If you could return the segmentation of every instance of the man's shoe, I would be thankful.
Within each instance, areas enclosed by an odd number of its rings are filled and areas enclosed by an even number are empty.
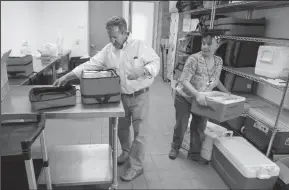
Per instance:
[[[143,169],[137,170],[132,168],[128,168],[122,176],[119,177],[124,181],[130,181],[141,175],[143,173]]]
[[[123,151],[121,155],[117,158],[117,161],[118,165],[122,165],[123,164],[127,161],[129,157],[129,153],[125,151]]]
[[[173,160],[176,159],[177,155],[178,157],[179,151],[180,150],[177,150],[173,148],[172,148],[169,153],[169,158]]]

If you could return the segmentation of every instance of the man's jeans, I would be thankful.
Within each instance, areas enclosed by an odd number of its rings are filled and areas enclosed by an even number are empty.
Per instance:
[[[148,127],[149,103],[149,90],[135,97],[131,96],[122,95],[122,100],[125,112],[125,118],[119,118],[119,124],[118,135],[122,149],[122,150],[130,153],[129,158],[129,163],[131,167],[137,170],[142,169],[144,161],[145,155],[145,150],[146,138]],[[132,122],[134,134],[134,139],[131,144],[130,133],[130,128]]]
[[[174,133],[173,137],[172,148],[179,150],[181,147],[184,135],[188,127],[188,123],[191,112],[191,103],[190,103],[182,96],[178,93],[176,92],[174,103],[175,108],[176,112],[176,123],[174,129]],[[192,154],[200,154],[204,137],[204,133],[206,126],[207,122],[207,118],[193,114],[192,115],[192,119],[190,125],[190,149],[188,153],[189,155]]]

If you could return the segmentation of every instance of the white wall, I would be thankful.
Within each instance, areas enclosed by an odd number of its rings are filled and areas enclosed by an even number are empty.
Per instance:
[[[40,24],[39,24],[41,20],[39,16],[43,9],[42,2],[38,1],[1,1],[1,51],[12,49],[12,53],[19,54],[23,39],[24,40],[27,40],[32,49],[36,50],[38,45],[39,45],[37,40],[41,34],[42,28]]]
[[[88,53],[88,1],[43,1],[43,7],[44,7],[42,24],[43,28],[41,43],[47,42],[56,43],[56,39],[59,32],[63,36],[64,40],[64,49],[71,49],[72,51],[71,56],[80,56],[84,55]],[[79,45],[75,45],[77,40],[79,41]]]
[[[71,56],[78,55],[86,55],[88,52],[88,1],[13,1],[1,1],[1,51],[5,49],[11,49],[15,52],[19,53],[22,40],[27,40],[33,51],[35,51],[46,42],[55,43],[59,31],[64,38],[64,48],[72,50]],[[76,40],[79,40],[79,46],[76,45]]]

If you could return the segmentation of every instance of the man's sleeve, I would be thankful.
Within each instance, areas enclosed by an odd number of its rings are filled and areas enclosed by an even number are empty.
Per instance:
[[[73,73],[79,78],[81,78],[81,74],[83,70],[96,70],[105,69],[106,67],[105,60],[107,56],[107,52],[108,46],[107,44],[101,51],[94,56],[88,61],[80,65],[72,70]]]
[[[160,68],[160,59],[158,55],[156,53],[153,48],[147,46],[145,43],[141,42],[140,41],[139,52],[140,58],[144,61],[145,65],[145,67],[149,72],[151,76],[152,77],[156,77],[158,75]]]

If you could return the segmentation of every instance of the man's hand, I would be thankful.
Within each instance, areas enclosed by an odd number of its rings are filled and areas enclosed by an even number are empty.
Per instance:
[[[129,75],[127,77],[128,80],[135,80],[139,78],[144,76],[144,72],[145,72],[143,67],[136,67],[131,71],[133,72]]]
[[[200,92],[198,94],[197,92],[196,99],[197,103],[201,106],[207,106],[206,98],[205,94],[204,94]]]
[[[58,87],[63,86],[67,83],[67,79],[66,79],[65,75],[61,77],[54,82],[53,86],[57,86]]]

